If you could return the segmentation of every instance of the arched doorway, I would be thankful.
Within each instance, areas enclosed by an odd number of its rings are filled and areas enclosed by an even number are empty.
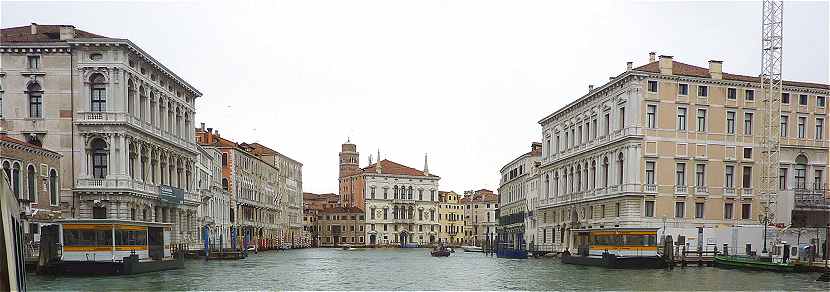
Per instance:
[[[406,231],[402,231],[399,235],[399,241],[401,245],[402,246],[406,245],[407,242],[408,244],[408,234]]]
[[[430,238],[429,242],[432,243],[436,242],[435,241],[435,237],[434,235],[430,235],[429,239]]]
[[[375,234],[371,234],[369,238],[370,240],[370,245],[376,245],[376,236]]]

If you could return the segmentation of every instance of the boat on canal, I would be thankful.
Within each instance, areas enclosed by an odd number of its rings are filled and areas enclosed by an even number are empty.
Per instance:
[[[5,172],[0,172],[0,244],[3,248],[0,255],[0,287],[0,291],[26,291],[26,275],[23,244],[24,232],[24,221],[21,220],[17,198],[11,192]]]
[[[184,268],[184,256],[174,257],[173,252],[174,247],[171,243],[172,223],[164,223],[104,219],[71,219],[58,221],[54,224],[43,226],[41,238],[41,246],[53,246],[57,249],[46,249],[41,252],[38,273],[65,275],[117,275],[134,274]]]
[[[468,252],[483,252],[483,251],[482,247],[474,246],[462,246],[463,251]]]
[[[657,252],[657,228],[604,228],[602,229],[574,229],[576,243],[578,247],[577,254],[572,254],[566,250],[561,257],[562,263],[578,265],[597,266],[612,268],[635,269],[662,268],[668,265]]]
[[[726,268],[744,269],[761,270],[781,272],[807,272],[809,267],[798,265],[792,262],[774,262],[770,259],[765,260],[765,259],[747,256],[716,255],[714,258],[715,265],[719,267]]]
[[[450,256],[451,252],[449,248],[445,245],[444,244],[440,244],[436,246],[435,246],[431,252],[431,256],[436,257],[446,257]]]

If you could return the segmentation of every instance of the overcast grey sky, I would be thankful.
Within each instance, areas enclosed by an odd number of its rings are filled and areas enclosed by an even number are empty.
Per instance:
[[[497,189],[501,166],[528,150],[531,142],[541,138],[538,120],[585,93],[589,84],[601,85],[624,70],[626,60],[642,66],[650,51],[675,56],[675,60],[705,67],[710,59],[723,60],[725,72],[753,75],[759,74],[761,1],[743,2],[465,1],[338,1],[117,2],[2,2],[0,16],[2,27],[38,24],[73,24],[79,29],[111,37],[128,38],[204,93],[197,103],[197,121],[219,129],[222,136],[238,141],[261,142],[304,163],[304,191],[337,192],[337,156],[340,146],[349,136],[361,153],[361,168],[367,164],[367,155],[380,149],[385,158],[421,169],[424,154],[429,153],[430,172],[441,176],[441,190]],[[828,2],[786,2],[785,7],[784,79],[828,83]]]

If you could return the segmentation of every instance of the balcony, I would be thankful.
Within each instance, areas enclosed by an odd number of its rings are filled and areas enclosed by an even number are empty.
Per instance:
[[[653,193],[657,193],[657,185],[651,184],[647,184],[645,185],[644,186],[644,192]]]
[[[736,191],[734,187],[724,187],[723,192],[725,196],[734,196],[736,195]]]
[[[415,200],[413,199],[395,198],[394,200],[393,198],[393,203],[396,204],[414,204],[415,202]]]
[[[800,194],[796,193],[794,196],[794,204],[795,208],[812,209],[830,209],[830,198],[827,198],[825,194]]]
[[[709,193],[708,187],[706,186],[697,186],[693,189],[695,189],[695,195],[698,196],[707,196]]]
[[[161,140],[164,140],[177,145],[183,148],[190,149],[194,147],[195,142],[179,137],[170,132],[166,131],[139,118],[124,112],[76,112],[77,119],[75,123],[83,125],[105,125],[110,124],[129,125],[144,131],[152,135]]]
[[[743,188],[742,191],[742,197],[749,197],[753,196],[753,189],[751,188]]]
[[[91,178],[77,178],[75,188],[79,189],[100,190],[122,190],[127,189],[142,192],[152,196],[159,196],[159,186],[151,183],[147,183],[130,179],[121,179],[109,178],[105,179]],[[201,202],[199,194],[184,190],[183,199],[186,201],[197,202]]]
[[[679,186],[675,186],[675,194],[678,195],[687,195],[688,193],[688,188],[684,185],[677,185]]]

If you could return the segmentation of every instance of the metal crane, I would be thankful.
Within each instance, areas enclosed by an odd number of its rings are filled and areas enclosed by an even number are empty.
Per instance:
[[[761,71],[762,102],[764,113],[764,130],[761,134],[760,140],[762,149],[761,166],[761,181],[759,192],[763,209],[763,216],[761,220],[765,227],[772,223],[776,222],[776,209],[780,163],[780,142],[782,79],[783,14],[783,1],[764,0],[762,10]],[[767,253],[766,230],[765,228],[764,247],[762,253]]]

